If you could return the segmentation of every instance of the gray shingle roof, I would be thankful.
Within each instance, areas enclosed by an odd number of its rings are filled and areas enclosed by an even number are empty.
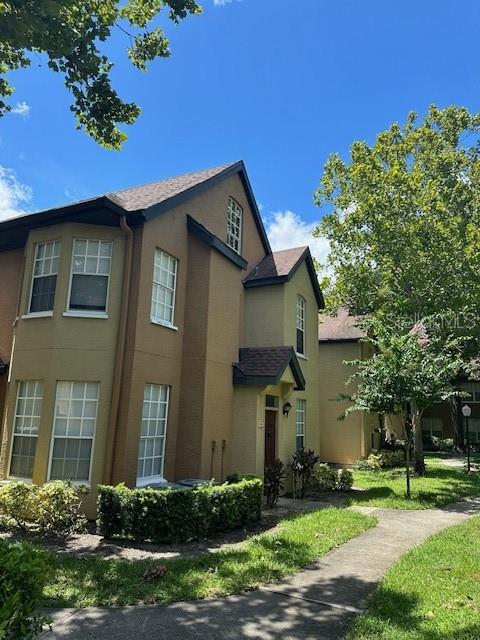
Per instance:
[[[237,163],[230,163],[215,167],[164,179],[138,186],[109,193],[106,196],[127,211],[134,211],[147,208],[165,201],[217,175]]]
[[[234,364],[234,384],[277,384],[286,368],[290,365],[298,388],[305,389],[305,381],[297,358],[292,346],[279,346],[277,347],[261,347],[241,348],[239,351],[239,362]]]
[[[358,325],[361,320],[360,316],[349,315],[348,309],[339,309],[336,316],[322,315],[319,318],[319,342],[326,342],[356,341],[366,336],[365,331]]]
[[[248,275],[244,282],[254,282],[260,280],[281,277],[288,277],[291,272],[302,258],[308,250],[308,247],[304,246],[274,252],[273,254],[265,256],[254,268]]]

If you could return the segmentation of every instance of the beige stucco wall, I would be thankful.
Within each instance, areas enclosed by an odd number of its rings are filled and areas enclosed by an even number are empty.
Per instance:
[[[297,398],[306,400],[305,446],[318,452],[320,443],[319,430],[319,399],[318,395],[319,375],[318,368],[319,358],[317,329],[318,323],[318,307],[307,268],[303,262],[289,282],[261,287],[246,289],[245,316],[245,338],[243,346],[250,347],[296,345],[296,307],[297,295],[302,295],[306,301],[306,357],[297,356],[306,382],[305,391],[294,391],[294,381],[290,368],[286,370],[279,385],[272,387],[237,386],[235,390],[234,413],[234,457],[232,465],[234,471],[263,474],[264,462],[264,440],[265,394],[279,396],[279,410],[277,418],[276,454],[284,463],[288,463],[295,448],[296,424],[295,406]],[[283,415],[282,408],[287,399],[293,407],[288,417]]]
[[[16,316],[16,311],[19,287],[22,274],[24,259],[24,253],[23,249],[17,249],[12,251],[0,252],[0,359],[5,363],[10,361],[12,346],[14,321]],[[3,417],[4,405],[7,392],[7,373],[0,377],[0,438],[2,434]]]
[[[21,315],[27,315],[35,247],[35,243],[56,240],[61,240],[60,260],[53,312],[51,317],[20,318],[15,331],[15,344],[10,371],[10,381],[7,396],[2,447],[0,457],[0,471],[2,479],[6,477],[11,443],[11,436],[18,381],[34,379],[42,380],[44,385],[44,396],[33,476],[33,481],[39,483],[46,482],[51,445],[56,385],[59,380],[100,382],[98,413],[93,448],[91,485],[93,489],[97,483],[103,481],[103,468],[111,399],[111,391],[122,286],[125,240],[124,232],[117,228],[68,223],[32,230],[25,247],[26,265],[22,287],[20,307]],[[67,308],[73,238],[87,238],[113,241],[113,248],[106,319],[69,317],[63,315]],[[94,490],[86,501],[87,510],[91,516],[94,511]]]
[[[170,480],[189,477],[210,477],[211,441],[217,441],[212,474],[221,477],[221,440],[226,440],[223,464],[224,476],[231,470],[231,438],[233,407],[232,364],[237,358],[243,326],[244,290],[242,280],[246,274],[263,256],[264,252],[240,178],[235,175],[147,222],[143,230],[136,232],[137,237],[134,261],[137,265],[132,285],[137,297],[136,313],[129,316],[125,372],[122,387],[122,402],[115,449],[113,482],[124,481],[131,485],[135,484],[144,386],[146,382],[171,386],[171,398],[167,429],[164,477]],[[175,308],[175,330],[150,322],[150,311],[155,247],[165,251],[178,259],[177,286]],[[227,208],[229,195],[244,208],[241,255],[250,263],[245,271],[240,269],[219,253],[187,232],[187,213],[225,242],[227,233]]]
[[[361,348],[359,342],[339,342],[337,343],[320,343],[319,350],[319,371],[320,375],[319,398],[320,455],[323,461],[345,464],[352,464],[367,453],[370,435],[366,431],[366,416],[361,412],[355,412],[351,414],[344,420],[338,420],[348,406],[348,401],[337,401],[339,394],[352,392],[352,387],[345,384],[353,370],[342,362],[358,359],[361,353]]]

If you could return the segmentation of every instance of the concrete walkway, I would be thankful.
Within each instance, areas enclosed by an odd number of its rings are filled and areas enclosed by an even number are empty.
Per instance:
[[[349,541],[290,578],[247,594],[220,599],[178,603],[166,606],[128,607],[113,609],[90,608],[81,610],[61,610],[53,613],[54,621],[53,631],[41,634],[42,640],[70,638],[77,640],[178,640],[334,640],[342,637],[353,617],[361,612],[365,599],[389,566],[414,545],[421,543],[429,536],[445,528],[462,522],[471,515],[480,514],[480,499],[462,501],[441,509],[414,511],[356,507],[358,511],[374,515],[379,521],[378,526]]]

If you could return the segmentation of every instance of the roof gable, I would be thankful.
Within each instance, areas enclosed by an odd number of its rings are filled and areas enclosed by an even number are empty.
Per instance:
[[[317,277],[312,257],[308,246],[278,251],[266,256],[257,264],[247,276],[244,281],[245,288],[251,288],[279,284],[290,281],[293,277],[302,263],[305,262],[318,306],[320,309],[325,307],[323,296],[319,286]]]
[[[211,188],[220,181],[238,173],[245,190],[248,202],[252,212],[256,228],[266,253],[270,255],[271,249],[246,171],[243,161],[240,161],[149,183],[128,189],[117,191],[51,209],[23,215],[0,222],[0,250],[20,247],[24,245],[29,229],[69,221],[118,226],[120,217],[126,216],[130,225],[140,224],[161,214],[202,192]]]
[[[292,346],[280,346],[278,347],[267,347],[241,348],[239,351],[239,362],[233,365],[233,384],[263,385],[275,385],[279,383],[282,376],[287,367],[290,366],[296,385],[296,389],[302,390],[305,389],[305,380],[299,362]]]

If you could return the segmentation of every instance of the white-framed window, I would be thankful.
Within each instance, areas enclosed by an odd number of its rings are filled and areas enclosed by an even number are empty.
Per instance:
[[[51,311],[53,310],[56,285],[58,270],[60,250],[60,241],[53,241],[36,244],[29,305],[28,312],[33,314]]]
[[[297,452],[305,447],[305,435],[306,413],[306,400],[302,399],[296,399],[296,448]]]
[[[421,425],[422,433],[431,437],[443,438],[443,420],[439,417],[423,416],[421,419]]]
[[[240,255],[241,252],[241,239],[242,233],[243,211],[242,207],[230,196],[228,201],[227,222],[227,245]]]
[[[147,383],[144,388],[144,396],[137,473],[137,484],[147,484],[153,481],[163,479],[164,469],[164,456],[170,393],[170,386]]]
[[[99,388],[99,382],[57,381],[55,411],[52,439],[49,475],[50,480],[59,479],[90,483],[91,464],[97,415]]]
[[[469,397],[462,398],[463,403],[480,403],[480,383],[476,382],[466,382],[461,385],[461,389],[469,393]]]
[[[43,396],[43,382],[36,380],[18,381],[17,396],[12,441],[10,463],[9,476],[28,479],[32,478],[39,426],[41,416]]]
[[[113,242],[87,239],[74,239],[73,251],[68,311],[77,311],[89,313],[106,313]]]
[[[469,438],[471,443],[480,443],[480,418],[469,418]],[[464,433],[466,439],[466,432],[465,434]]]
[[[174,324],[175,301],[178,260],[160,249],[156,249],[154,257],[154,269],[152,293],[151,308],[151,321],[173,327]]]
[[[269,409],[274,409],[278,410],[279,406],[279,396],[267,395],[265,397],[265,407]]]
[[[297,295],[296,306],[296,351],[298,354],[305,355],[305,323],[306,301],[301,295]]]

